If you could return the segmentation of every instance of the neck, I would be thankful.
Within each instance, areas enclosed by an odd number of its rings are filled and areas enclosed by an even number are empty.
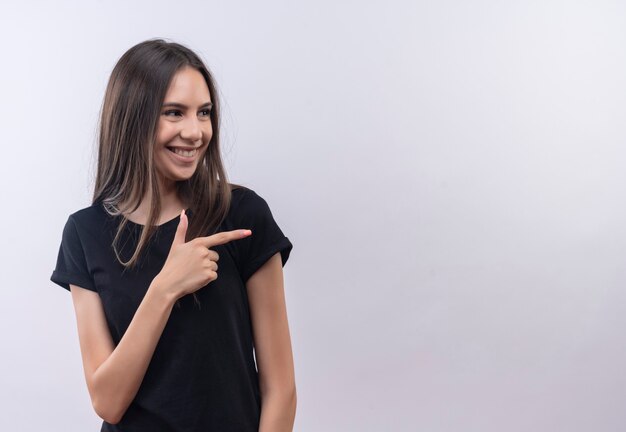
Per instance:
[[[175,183],[172,182],[165,185],[159,183],[161,206],[161,211],[157,221],[157,225],[172,219],[181,213],[181,209],[187,209],[187,205],[178,196]],[[133,222],[145,225],[147,222],[152,202],[151,193],[148,191],[137,209],[133,212],[125,216]]]

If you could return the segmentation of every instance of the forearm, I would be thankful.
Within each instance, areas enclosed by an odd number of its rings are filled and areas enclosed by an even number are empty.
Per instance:
[[[262,402],[259,432],[292,432],[295,418],[297,402],[296,390],[293,387],[290,391],[274,390],[262,396]]]
[[[174,303],[172,299],[167,298],[157,286],[155,280],[146,293],[125,333],[111,355],[95,371],[93,379],[94,398],[93,405],[98,415],[110,423],[118,423],[137,393],[164,328],[168,320]]]

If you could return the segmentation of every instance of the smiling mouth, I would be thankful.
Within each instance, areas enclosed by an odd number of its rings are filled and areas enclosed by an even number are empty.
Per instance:
[[[178,149],[180,148],[167,147],[168,150],[180,156],[187,157],[195,157],[198,152],[198,149],[188,150]]]

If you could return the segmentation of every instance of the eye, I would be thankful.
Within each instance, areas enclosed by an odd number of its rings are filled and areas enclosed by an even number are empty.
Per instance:
[[[168,110],[163,113],[163,115],[168,116],[170,115],[168,114],[176,113],[174,114],[178,114],[182,113],[178,110]]]
[[[205,113],[202,115],[209,116],[210,116],[211,112],[211,109],[203,109],[205,110],[201,110],[200,113]]]

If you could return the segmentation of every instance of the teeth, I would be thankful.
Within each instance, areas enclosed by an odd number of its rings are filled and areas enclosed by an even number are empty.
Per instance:
[[[197,150],[187,151],[175,148],[173,150],[176,154],[187,157],[195,156]]]

